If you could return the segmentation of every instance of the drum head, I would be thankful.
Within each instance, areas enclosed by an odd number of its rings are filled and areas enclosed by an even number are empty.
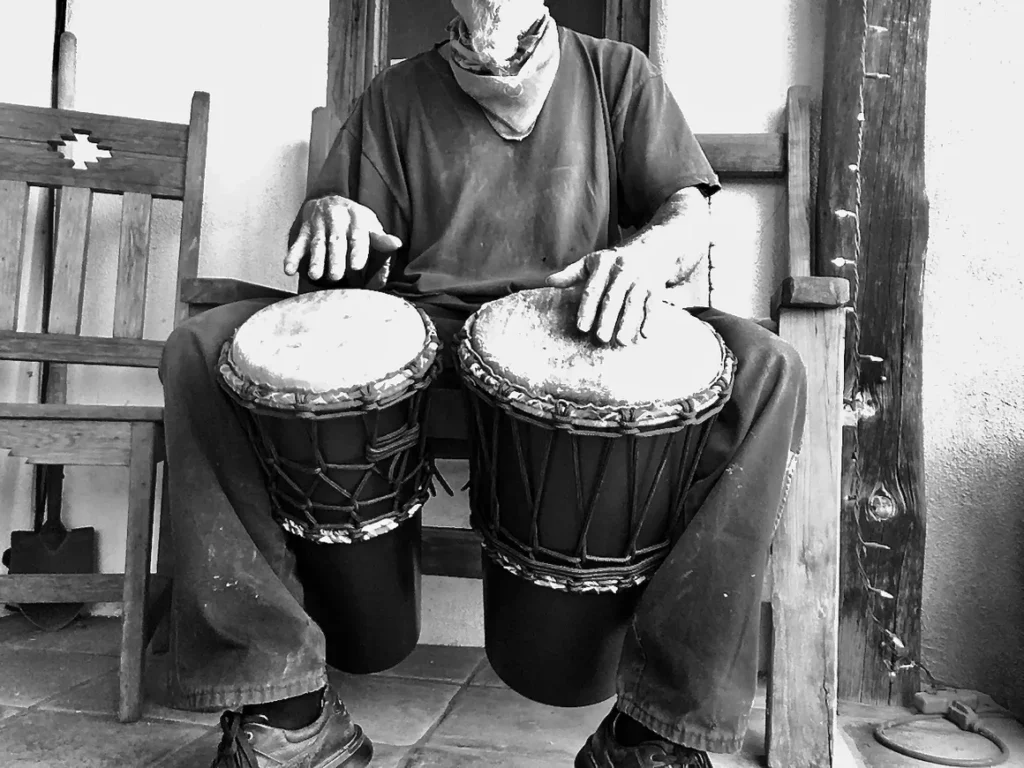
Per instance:
[[[713,413],[730,392],[735,359],[715,330],[683,309],[658,301],[650,302],[643,337],[632,345],[599,345],[575,328],[580,289],[543,288],[523,291],[485,305],[469,319],[460,337],[458,356],[463,376],[479,389],[526,415],[559,418],[582,426],[609,427],[638,424],[652,426],[668,422],[700,420],[702,413]]]
[[[377,402],[398,396],[426,374],[437,356],[438,339],[430,318],[403,299],[378,292],[353,289],[336,289],[303,294],[268,306],[247,319],[225,346],[219,370],[223,381],[235,394],[250,402],[272,408],[345,407]]]

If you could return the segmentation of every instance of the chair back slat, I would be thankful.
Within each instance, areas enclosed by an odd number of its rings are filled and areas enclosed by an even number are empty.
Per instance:
[[[181,199],[184,193],[185,175],[185,152],[189,133],[185,126],[155,121],[113,117],[69,110],[52,109],[0,103],[0,177],[53,187],[72,186],[112,192],[135,191],[165,198]]]
[[[127,192],[123,195],[119,253],[113,323],[113,336],[117,338],[142,338],[143,331],[149,261],[152,197],[146,194]]]
[[[80,334],[86,261],[92,216],[93,193],[91,189],[80,187],[66,187],[61,190],[54,247],[53,271],[48,326],[49,333]]]
[[[0,180],[0,331],[12,331],[16,329],[19,309],[21,276],[23,267],[28,215],[29,188],[26,182]]]
[[[189,305],[181,300],[181,287],[184,281],[197,277],[198,271],[208,134],[210,105],[209,95],[204,92],[195,92],[191,105],[190,122],[187,129],[187,159],[184,173],[182,213],[177,274],[176,304],[174,314],[174,326],[179,325],[190,317]]]
[[[812,231],[811,226],[812,209],[810,163],[811,138],[810,133],[810,92],[807,86],[793,86],[788,93],[786,117],[787,123],[787,204],[789,233],[788,238],[788,265],[789,277],[811,276]]]

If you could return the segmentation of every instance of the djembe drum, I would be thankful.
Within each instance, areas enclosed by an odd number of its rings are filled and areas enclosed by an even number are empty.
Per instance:
[[[237,405],[265,474],[274,516],[291,535],[307,611],[326,633],[328,664],[348,672],[367,673],[395,666],[417,645],[420,625],[420,511],[430,485],[430,468],[425,452],[425,389],[439,372],[438,338],[430,318],[404,300],[377,292],[342,289],[304,294],[266,307],[249,318],[223,347],[218,364],[221,385]]]
[[[686,311],[660,302],[651,309],[642,339],[632,346],[597,346],[575,328],[580,292],[546,288],[524,291],[483,306],[466,323],[458,337],[456,358],[467,398],[471,439],[470,498],[473,525],[483,537],[485,648],[494,670],[511,688],[539,703],[576,707],[601,701],[614,694],[616,670],[625,632],[645,585],[681,530],[684,499],[714,419],[730,396],[736,359],[718,334]]]

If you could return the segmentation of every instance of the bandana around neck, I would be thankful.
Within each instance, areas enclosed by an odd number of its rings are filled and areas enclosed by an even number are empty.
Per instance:
[[[511,59],[510,74],[493,74],[472,49],[469,32],[464,20],[458,16],[449,24],[450,44],[441,49],[443,56],[447,59],[460,88],[478,103],[494,130],[505,140],[520,141],[530,135],[552,86],[561,59],[557,26],[547,13],[521,37],[516,55]]]

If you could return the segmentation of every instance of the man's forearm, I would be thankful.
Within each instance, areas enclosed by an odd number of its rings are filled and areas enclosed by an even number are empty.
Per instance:
[[[641,250],[651,255],[674,259],[675,272],[668,281],[668,285],[677,285],[686,281],[707,254],[710,241],[710,214],[708,201],[697,187],[688,187],[676,192],[665,201],[647,225],[623,241],[618,247]]]

